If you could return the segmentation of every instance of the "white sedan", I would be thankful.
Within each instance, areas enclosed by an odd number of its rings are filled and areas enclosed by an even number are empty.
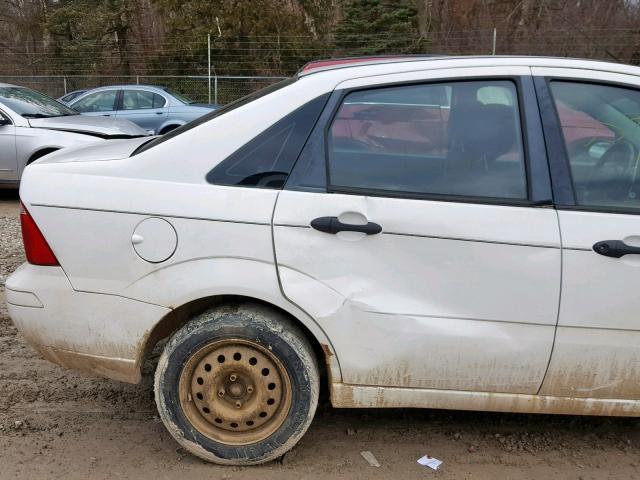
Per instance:
[[[112,139],[127,139],[150,135],[145,131],[127,120],[103,118],[91,118],[82,116],[76,111],[43,94],[24,87],[0,83],[0,187],[17,187],[24,169],[27,165],[52,152],[65,147],[99,142]]]
[[[326,388],[335,407],[413,407],[597,415],[640,416],[640,129],[640,67],[567,59],[479,57],[408,58],[313,62],[293,78],[231,104],[161,138],[114,142],[53,153],[25,170],[21,190],[23,231],[27,260],[5,283],[11,319],[36,349],[53,362],[128,382],[139,382],[144,359],[161,339],[168,338],[155,375],[156,403],[167,429],[185,448],[210,462],[254,465],[281,456],[299,440],[312,421],[320,388]]]

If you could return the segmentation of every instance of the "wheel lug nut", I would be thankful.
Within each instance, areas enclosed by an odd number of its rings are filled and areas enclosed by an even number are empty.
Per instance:
[[[253,386],[248,386],[246,389],[248,393],[252,393],[254,390]]]
[[[222,388],[220,391],[219,389],[218,395],[219,397],[223,397],[225,394],[225,392]]]
[[[236,402],[235,406],[237,407],[235,408],[240,408],[242,407],[242,403],[238,401],[239,402]]]
[[[231,374],[229,378],[230,378],[230,381],[234,382],[238,379],[237,378],[236,374]]]

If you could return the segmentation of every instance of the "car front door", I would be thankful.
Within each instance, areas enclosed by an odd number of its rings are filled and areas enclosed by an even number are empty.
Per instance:
[[[97,116],[115,116],[118,93],[118,89],[110,89],[108,90],[102,90],[88,94],[71,103],[71,107],[84,115]]]
[[[554,188],[562,237],[562,295],[556,341],[548,372],[540,394],[568,397],[632,399],[640,398],[640,241],[640,80],[635,76],[579,70],[535,68],[536,80],[551,158]]]
[[[276,260],[284,295],[313,316],[332,342],[341,368],[342,382],[353,385],[535,394],[541,385],[550,356],[556,324],[560,287],[560,240],[556,213],[552,208],[547,164],[538,110],[529,69],[519,68],[484,68],[415,73],[354,80],[341,84],[330,100],[277,201],[273,222]]]
[[[0,181],[13,181],[18,179],[17,164],[16,135],[16,129],[8,116],[0,112],[0,143]]]
[[[124,89],[122,92],[122,102],[117,113],[117,117],[131,121],[152,134],[157,134],[168,115],[168,108],[165,106],[167,102],[163,96],[150,91],[139,89]]]

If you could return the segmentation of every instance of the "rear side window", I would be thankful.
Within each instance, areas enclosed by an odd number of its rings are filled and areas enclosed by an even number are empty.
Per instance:
[[[93,92],[72,105],[74,109],[82,113],[95,112],[111,111],[115,110],[115,103],[117,94],[117,90],[109,90],[105,91]]]
[[[160,95],[149,91],[139,90],[124,90],[123,95],[123,110],[153,109],[165,107],[165,99]]]
[[[577,204],[588,207],[618,208],[640,210],[640,91],[614,86],[562,81],[551,81],[551,88],[562,130],[568,156],[572,180]]]
[[[346,96],[331,126],[329,134],[329,184],[336,190],[377,191],[385,194],[416,195],[444,195],[514,199],[526,200],[527,196],[526,170],[516,87],[512,81],[488,80],[403,86],[353,92]]]
[[[328,93],[309,102],[283,118],[228,157],[208,173],[206,177],[207,181],[212,184],[277,189],[282,188],[292,168],[328,98]]]

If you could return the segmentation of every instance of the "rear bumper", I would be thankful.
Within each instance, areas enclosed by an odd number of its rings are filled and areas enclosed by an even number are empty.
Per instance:
[[[61,366],[65,368],[77,370],[128,383],[139,383],[141,374],[140,368],[135,360],[119,358],[107,357],[71,351],[30,342],[33,348],[39,352],[46,360]]]
[[[168,308],[113,295],[74,291],[61,267],[43,267],[24,264],[9,277],[6,283],[6,297],[9,313],[14,323],[30,344],[49,360],[64,367],[82,370],[106,377],[136,384],[140,379],[140,371],[143,358],[143,347],[152,328],[166,315],[170,312]]]

